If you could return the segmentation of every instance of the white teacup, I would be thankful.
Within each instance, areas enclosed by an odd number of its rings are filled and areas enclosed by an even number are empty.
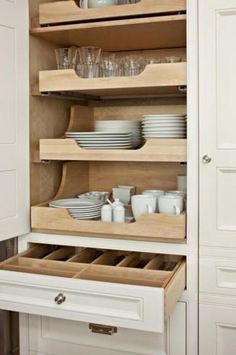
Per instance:
[[[172,191],[167,191],[165,194],[169,196],[182,196],[184,199],[186,196],[186,192],[184,191],[174,190]]]
[[[116,0],[87,0],[88,4],[88,8],[99,8],[111,6],[117,5],[118,1]]]
[[[158,212],[159,208],[158,207],[158,197],[164,195],[164,191],[162,190],[145,190],[141,193],[144,195],[150,195],[155,197],[156,199],[156,207],[155,211]]]
[[[184,205],[184,200],[183,196],[171,195],[163,195],[158,198],[159,213],[168,214],[178,215],[183,211]]]
[[[133,195],[131,198],[132,211],[135,219],[138,219],[141,215],[154,213],[156,209],[156,197],[152,195]]]

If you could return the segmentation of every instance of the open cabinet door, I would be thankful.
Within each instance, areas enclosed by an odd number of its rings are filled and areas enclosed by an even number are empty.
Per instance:
[[[29,59],[28,46],[29,41],[28,0],[0,0],[0,46],[1,50],[0,61],[0,241],[29,232],[29,82],[28,65]]]

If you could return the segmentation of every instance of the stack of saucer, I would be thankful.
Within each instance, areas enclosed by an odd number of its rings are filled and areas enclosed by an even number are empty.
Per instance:
[[[105,132],[114,133],[112,132],[121,133],[131,133],[132,135],[132,146],[133,148],[137,148],[141,145],[142,141],[141,132],[141,122],[139,121],[125,120],[103,120],[101,121],[95,121],[95,131],[98,132]]]
[[[170,114],[168,115],[145,115],[142,122],[142,133],[144,138],[186,138],[186,116],[182,115],[175,114]]]
[[[124,133],[92,132],[66,132],[65,135],[66,138],[74,139],[80,146],[81,148],[90,149],[130,149],[133,147],[132,142],[132,133]]]
[[[99,200],[95,199],[77,198],[70,198],[68,199],[63,199],[52,201],[49,204],[50,207],[59,208],[63,208],[68,209],[69,212],[72,217],[76,219],[81,220],[100,219],[101,217],[101,209],[104,203]]]

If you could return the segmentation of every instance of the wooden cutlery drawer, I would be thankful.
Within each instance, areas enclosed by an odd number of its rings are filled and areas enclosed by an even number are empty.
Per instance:
[[[91,248],[63,247],[35,245],[26,251],[1,263],[0,278],[0,308],[16,311],[62,318],[96,323],[157,332],[163,332],[165,319],[169,318],[176,303],[179,299],[185,287],[185,259],[179,256],[108,250],[102,250]]]

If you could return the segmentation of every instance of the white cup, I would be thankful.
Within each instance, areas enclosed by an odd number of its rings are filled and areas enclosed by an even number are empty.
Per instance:
[[[145,190],[141,193],[144,195],[150,195],[155,197],[156,199],[156,207],[155,211],[158,212],[159,208],[158,207],[158,197],[164,195],[164,191],[162,190]]]
[[[156,209],[156,197],[152,195],[133,195],[131,198],[132,211],[135,219],[138,219],[141,215],[154,213]]]
[[[101,8],[111,6],[117,5],[117,0],[87,0],[88,2],[88,8]]]
[[[185,200],[186,196],[186,192],[185,191],[173,190],[171,191],[167,191],[165,194],[168,196],[182,196]]]
[[[171,195],[163,195],[158,198],[159,213],[168,214],[178,215],[183,211],[184,205],[184,200],[183,196]]]

